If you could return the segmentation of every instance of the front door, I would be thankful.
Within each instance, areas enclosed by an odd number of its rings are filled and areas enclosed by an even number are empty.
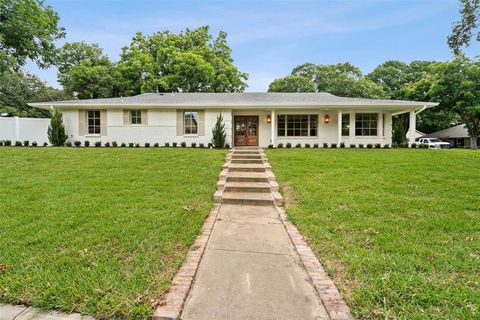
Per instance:
[[[234,119],[235,125],[234,130],[235,128],[234,135],[234,146],[258,146],[258,124],[259,116],[235,116]]]

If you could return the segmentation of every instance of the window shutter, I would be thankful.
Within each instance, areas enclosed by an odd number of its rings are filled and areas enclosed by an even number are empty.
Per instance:
[[[198,131],[198,135],[201,136],[205,136],[205,111],[203,110],[199,110],[199,116]]]
[[[106,136],[107,134],[107,110],[100,110],[100,125],[101,123],[100,134],[102,136]]]
[[[86,122],[86,111],[84,110],[78,110],[79,124],[79,136],[85,136],[86,132],[87,125]]]
[[[130,123],[130,110],[123,110],[123,125],[129,125]]]
[[[141,110],[141,124],[144,125],[148,125],[148,110]]]
[[[176,126],[177,132],[177,136],[183,136],[184,132],[184,128],[183,124],[184,124],[183,114],[183,110],[177,110],[177,122]]]

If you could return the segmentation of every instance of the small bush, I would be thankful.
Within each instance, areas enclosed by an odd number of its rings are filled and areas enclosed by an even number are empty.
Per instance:
[[[69,141],[65,143],[65,146],[68,147],[72,147],[72,142]]]
[[[230,147],[230,146],[227,142],[225,145],[225,148],[229,149]]]
[[[155,143],[154,146],[156,148],[160,147],[159,146],[159,143]]]
[[[12,144],[13,143],[9,140],[5,140],[4,143],[5,146],[11,146]]]
[[[186,147],[186,142],[181,142],[181,146],[182,148]]]
[[[46,147],[48,146],[48,143],[46,142],[44,142],[43,146]]]
[[[20,141],[16,141],[15,144],[16,147],[21,147],[22,146],[22,142]]]
[[[384,147],[385,149],[389,149],[390,147],[390,145],[389,144],[385,144]]]
[[[364,144],[359,144],[358,147],[360,148],[364,148]]]
[[[373,144],[369,143],[368,145],[367,143],[367,147],[368,149],[372,149],[373,148]]]
[[[382,147],[380,143],[376,143],[378,144],[375,144],[375,148],[379,149],[380,148]]]
[[[116,148],[117,146],[118,148],[118,143],[115,141],[112,142],[112,147]]]
[[[300,148],[303,146],[299,143],[298,142],[295,146],[295,148]]]
[[[408,148],[408,143],[407,142],[403,142],[399,144],[399,147],[402,148]]]
[[[392,148],[398,148],[399,146],[400,145],[396,142],[393,142],[392,144]]]
[[[268,149],[272,149],[273,148],[273,144],[269,144],[268,147]]]
[[[32,142],[32,147],[37,147],[38,145],[39,144],[35,141]]]
[[[428,144],[422,143],[423,144],[419,144],[419,148],[424,149],[428,149]]]
[[[80,147],[81,146],[81,142],[77,140],[75,141],[74,142],[75,147]]]
[[[417,149],[417,144],[416,143],[412,143],[410,147],[415,149],[416,147]]]
[[[208,148],[213,148],[213,144],[212,143],[208,143],[207,147],[208,145]]]
[[[356,148],[356,145],[354,144],[350,144],[349,147],[352,148]]]
[[[173,147],[177,147],[177,142],[173,142],[172,145]]]
[[[286,143],[286,148],[291,148],[292,147],[291,143]]]
[[[199,143],[199,148],[205,148],[205,147],[204,143]]]
[[[345,148],[345,143],[341,142],[340,144],[340,148]]]
[[[130,142],[129,144],[128,142],[128,146],[129,148],[133,148],[134,147],[134,143]]]
[[[318,143],[314,143],[316,144],[313,144],[313,148],[319,148],[319,144]]]
[[[165,142],[164,146],[166,147],[170,147],[170,146],[169,142]]]
[[[126,146],[126,144],[125,143],[121,143],[120,147],[125,148]]]
[[[283,148],[284,147],[283,143],[279,143],[277,146],[277,148]]]
[[[84,145],[85,147],[89,147],[90,146],[90,142],[88,141],[84,141]]]
[[[135,148],[140,148],[140,144],[138,143],[136,143],[135,146]]]
[[[110,147],[110,143],[108,142],[107,142],[103,145],[106,147]]]
[[[336,143],[332,143],[331,146],[331,148],[337,148],[337,144]]]
[[[196,148],[196,143],[194,142],[192,142],[191,145],[192,148]]]
[[[304,147],[306,148],[310,148],[311,147],[310,144],[305,144]]]
[[[150,147],[150,143],[146,142],[144,145],[145,148],[149,148]]]
[[[323,143],[323,148],[328,148],[328,143]]]
[[[24,146],[27,147],[30,145],[29,141],[27,140],[26,139],[23,143]]]
[[[101,141],[97,141],[94,143],[95,147],[101,147],[102,145]]]
[[[0,146],[4,146],[4,141],[2,140],[0,140]]]

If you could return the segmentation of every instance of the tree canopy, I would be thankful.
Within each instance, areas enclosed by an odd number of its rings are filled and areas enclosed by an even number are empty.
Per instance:
[[[455,55],[460,54],[462,47],[469,45],[474,34],[476,31],[476,35],[475,37],[477,41],[480,41],[480,31],[478,31],[480,23],[480,0],[460,0],[461,7],[460,8],[461,19],[453,24],[452,31],[451,35],[448,36],[448,43],[450,47],[453,51]]]
[[[286,77],[274,80],[272,83],[270,83],[268,91],[271,92],[316,92],[316,86],[307,76],[291,75],[286,76]]]

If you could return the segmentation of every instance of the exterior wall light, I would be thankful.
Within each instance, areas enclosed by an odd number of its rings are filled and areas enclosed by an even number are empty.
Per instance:
[[[324,118],[324,123],[328,124],[329,122],[330,124],[330,119],[329,115],[325,115]]]
[[[266,120],[267,123],[271,123],[271,115],[267,115]]]

